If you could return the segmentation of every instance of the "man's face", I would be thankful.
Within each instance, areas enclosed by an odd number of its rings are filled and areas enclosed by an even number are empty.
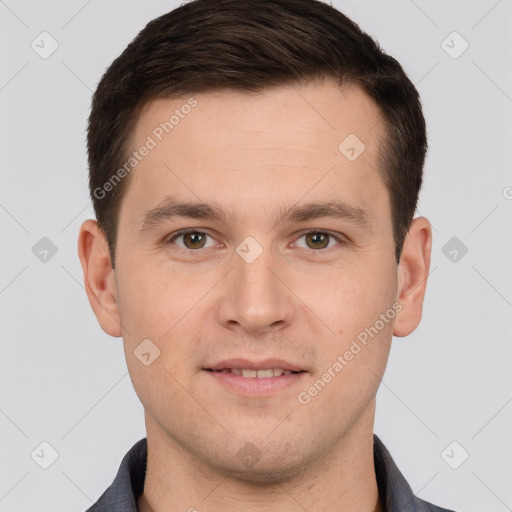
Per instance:
[[[132,143],[132,151],[148,144],[148,135],[156,144],[131,172],[131,180],[121,206],[115,269],[115,288],[127,362],[134,387],[145,409],[148,435],[157,435],[205,465],[263,481],[271,474],[290,475],[329,452],[350,430],[373,421],[374,398],[387,361],[393,329],[390,311],[397,298],[397,267],[394,254],[390,197],[379,174],[377,148],[383,133],[378,108],[360,89],[341,90],[332,83],[295,88],[281,87],[256,95],[228,92],[195,95],[196,107],[182,109],[188,98],[155,100],[142,111]],[[147,214],[171,197],[177,202],[214,204],[226,211],[226,220]],[[280,359],[303,372],[264,380],[236,375],[237,370],[268,359]],[[343,203],[345,214],[337,217],[288,218],[284,212],[313,203]],[[146,340],[152,360],[153,343],[161,354],[147,366],[133,352]],[[168,134],[156,128],[168,120],[177,108],[183,116]],[[355,339],[360,350],[345,358]],[[178,231],[192,228],[196,233],[179,236]],[[250,363],[228,363],[232,359],[244,359]],[[262,368],[285,366],[270,362]],[[330,370],[331,379],[321,377]],[[214,372],[216,366],[229,369]]]

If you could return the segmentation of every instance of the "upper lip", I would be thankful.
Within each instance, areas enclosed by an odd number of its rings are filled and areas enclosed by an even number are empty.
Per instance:
[[[206,367],[205,369],[210,370],[235,369],[246,369],[259,370],[279,368],[284,370],[288,370],[296,372],[306,371],[299,367],[289,363],[285,360],[272,358],[259,361],[251,361],[247,359],[240,359],[231,359],[223,360],[211,366]]]

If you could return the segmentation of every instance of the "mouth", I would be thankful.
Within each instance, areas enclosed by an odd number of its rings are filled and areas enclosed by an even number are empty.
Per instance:
[[[240,358],[230,358],[208,366],[204,369],[210,371],[230,373],[247,378],[263,378],[278,377],[284,375],[289,375],[293,373],[298,373],[305,372],[304,369],[283,359],[273,358],[269,358],[259,361],[252,361],[248,359]]]
[[[212,382],[217,382],[225,389],[238,395],[257,397],[272,396],[288,387],[295,386],[304,378],[308,371],[282,359],[268,359],[261,361],[251,361],[247,359],[228,359],[202,369],[214,378]]]
[[[274,377],[279,377],[283,375],[288,375],[300,373],[304,373],[304,370],[298,371],[294,371],[281,368],[277,368],[261,369],[257,370],[246,368],[225,368],[220,370],[206,369],[208,371],[219,373],[228,373],[240,376],[244,378],[255,378],[262,379]]]

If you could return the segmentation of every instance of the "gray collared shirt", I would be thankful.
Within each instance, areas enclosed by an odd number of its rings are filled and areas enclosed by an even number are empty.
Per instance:
[[[125,455],[113,483],[108,487],[95,504],[84,512],[138,512],[137,500],[143,491],[146,471],[147,453],[147,439],[145,438],[137,442]],[[384,512],[453,512],[455,511],[442,508],[422,500],[414,495],[411,488],[394,462],[391,456],[378,436],[374,433],[374,460],[378,489],[384,508]]]

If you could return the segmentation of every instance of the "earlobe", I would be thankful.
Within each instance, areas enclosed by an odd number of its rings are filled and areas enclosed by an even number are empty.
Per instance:
[[[421,320],[423,305],[430,265],[432,238],[431,224],[425,217],[418,217],[412,221],[409,231],[404,244],[398,268],[398,301],[402,304],[402,309],[396,318],[393,334],[398,337],[406,336],[415,330]]]
[[[106,239],[97,222],[89,218],[81,226],[78,239],[78,254],[82,266],[84,278],[84,284],[89,301],[101,327],[108,334],[115,337],[120,337],[122,333],[119,317],[119,312],[116,295],[115,280],[115,274],[111,266],[111,260]]]

